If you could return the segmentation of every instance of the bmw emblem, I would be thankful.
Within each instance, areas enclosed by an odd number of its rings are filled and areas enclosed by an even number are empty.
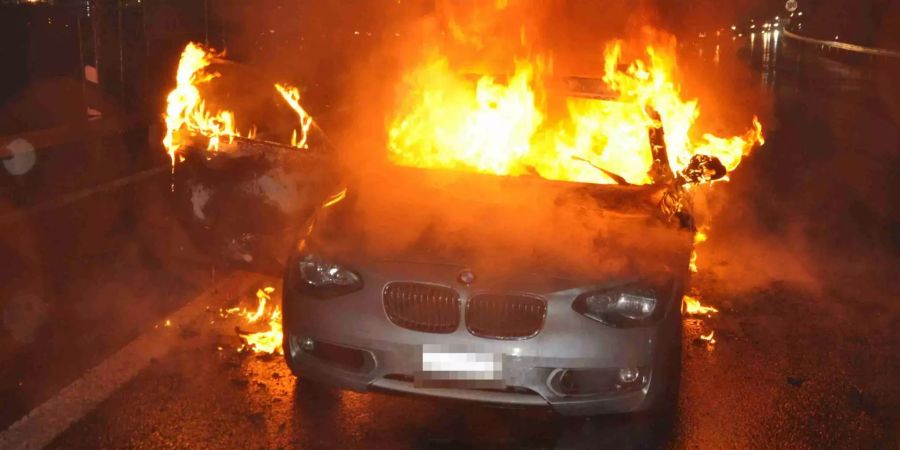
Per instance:
[[[458,276],[458,281],[466,286],[471,285],[475,281],[476,277],[473,271],[469,270],[470,269],[465,269],[460,272]]]

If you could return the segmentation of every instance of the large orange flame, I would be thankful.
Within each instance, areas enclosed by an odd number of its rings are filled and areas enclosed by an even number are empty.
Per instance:
[[[503,175],[522,173],[522,163],[530,154],[532,138],[544,118],[536,106],[532,65],[523,62],[508,83],[500,83],[488,75],[480,78],[474,87],[463,77],[453,73],[446,58],[437,57],[411,74],[408,80],[414,89],[407,103],[405,113],[397,118],[389,132],[389,147],[396,162],[407,165],[431,167],[462,168]]]
[[[165,115],[166,131],[163,143],[174,165],[178,152],[188,144],[193,137],[202,136],[208,139],[207,151],[216,152],[222,150],[221,143],[232,143],[235,139],[243,136],[236,129],[235,114],[229,110],[213,111],[209,109],[202,93],[203,86],[219,77],[218,73],[209,71],[209,66],[215,61],[224,57],[224,53],[219,53],[204,48],[198,44],[189,43],[182,52],[176,75],[176,87],[167,95],[167,106]],[[300,128],[294,130],[291,145],[300,148],[307,148],[308,133],[313,124],[313,119],[300,104],[299,89],[282,83],[276,83],[274,87],[281,97],[299,117]],[[253,125],[243,137],[254,138],[257,128]]]
[[[163,143],[174,165],[176,153],[185,145],[182,131],[192,134],[205,136],[209,139],[207,150],[218,151],[222,138],[228,142],[240,135],[235,128],[235,121],[233,112],[227,110],[215,111],[208,110],[200,90],[201,86],[218,77],[217,73],[206,71],[213,60],[224,55],[206,50],[197,44],[188,43],[181,56],[176,75],[176,87],[168,94],[165,120],[167,128]]]
[[[723,138],[705,132],[695,140],[693,126],[699,115],[697,100],[683,100],[674,78],[675,48],[646,46],[646,58],[633,61],[622,69],[622,42],[614,42],[606,47],[603,83],[618,97],[614,102],[587,98],[569,98],[565,116],[555,120],[548,119],[544,81],[548,73],[541,59],[519,60],[513,75],[504,83],[490,76],[482,76],[474,85],[463,75],[452,70],[448,58],[435,54],[406,76],[408,94],[401,100],[388,132],[390,158],[397,164],[424,167],[463,169],[502,175],[536,174],[552,179],[611,184],[614,180],[584,161],[619,175],[633,185],[653,182],[648,174],[653,162],[647,130],[661,124],[664,130],[670,165],[676,171],[683,169],[695,153],[718,157],[729,171],[734,170],[753,147],[763,143],[761,123],[754,117],[752,127],[743,135]],[[657,111],[658,119],[648,111]]]

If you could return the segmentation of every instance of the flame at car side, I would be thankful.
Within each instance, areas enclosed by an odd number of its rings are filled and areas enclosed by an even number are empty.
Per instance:
[[[189,133],[203,135],[209,138],[207,149],[211,151],[218,151],[220,142],[223,138],[229,141],[240,134],[235,130],[235,121],[233,112],[226,110],[210,111],[201,93],[200,87],[218,77],[218,73],[207,71],[213,60],[225,54],[208,51],[197,44],[189,43],[181,54],[176,76],[176,87],[168,94],[165,118],[167,129],[163,142],[174,164],[176,153],[186,144],[179,132],[183,130]]]
[[[291,146],[304,149],[308,148],[307,142],[309,131],[313,123],[313,119],[299,103],[300,96],[299,91],[296,87],[278,83],[274,86],[286,103],[295,111],[298,116],[300,126],[300,130],[294,129],[292,135]]]
[[[223,144],[231,144],[235,139],[242,138],[255,139],[258,128],[254,125],[249,127],[249,131],[243,134],[238,132],[236,115],[232,110],[211,108],[208,104],[204,91],[208,84],[221,76],[218,72],[211,71],[209,66],[225,57],[224,51],[220,53],[192,42],[187,44],[181,55],[176,75],[176,86],[168,95],[165,115],[166,133],[163,139],[163,144],[174,165],[177,161],[175,156],[199,136],[207,139],[206,148],[208,152],[224,151]],[[312,117],[300,104],[300,92],[298,88],[282,83],[277,83],[273,86],[282,99],[298,116],[299,128],[293,130],[290,146],[304,149],[308,148],[308,134],[314,123]]]
[[[705,306],[701,303],[699,299],[694,296],[686,295],[683,298],[684,308],[686,313],[690,315],[707,315],[718,312],[718,309],[711,306]]]

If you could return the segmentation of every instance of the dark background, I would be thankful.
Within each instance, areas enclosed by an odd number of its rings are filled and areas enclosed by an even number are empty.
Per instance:
[[[62,2],[51,4],[0,4],[0,140],[49,130],[63,137],[37,149],[38,163],[25,175],[13,176],[0,169],[0,308],[25,295],[34,295],[35,335],[30,341],[0,327],[0,428],[4,428],[162,317],[217,276],[215,264],[180,264],[192,242],[173,220],[169,180],[166,176],[108,191],[37,214],[34,209],[65,196],[152,168],[168,169],[169,160],[161,148],[161,114],[181,49],[191,40],[221,49],[253,77],[289,80],[303,89],[304,105],[329,132],[364,126],[348,118],[360,97],[377,96],[381,86],[355,84],[353,77],[361,66],[376,80],[388,71],[389,58],[371,53],[409,21],[436,9],[436,1],[392,2],[377,0],[170,0]],[[729,97],[716,103],[704,102],[704,116],[724,116],[751,109],[761,114],[769,143],[750,156],[728,184],[718,185],[708,202],[716,217],[700,263],[715,289],[752,287],[733,302],[762,327],[784,320],[774,357],[816,355],[830,345],[848,347],[836,356],[862,372],[854,380],[877,379],[865,398],[873,403],[880,423],[896,423],[894,366],[880,363],[896,353],[895,303],[880,300],[898,291],[896,262],[900,256],[900,179],[900,102],[897,60],[846,54],[788,42],[775,60],[752,52],[744,41],[698,39],[733,25],[745,34],[751,19],[759,23],[784,14],[784,2],[756,0],[556,1],[560,15],[547,17],[546,28],[614,36],[648,22],[679,36],[687,73],[702,73],[701,82],[686,81],[688,92],[718,84]],[[900,50],[898,2],[885,0],[799,0],[803,35]],[[827,295],[799,296],[783,285],[806,276],[829,282]],[[98,66],[100,85],[84,82],[83,65]],[[710,57],[718,48],[734,62],[710,68]],[[721,378],[755,365],[736,357]],[[101,120],[87,122],[87,107],[101,111]],[[812,357],[806,377],[814,377],[820,361]],[[809,408],[816,417],[829,414],[818,402]],[[565,42],[586,53],[598,51],[589,45]],[[838,322],[818,318],[831,307]],[[713,398],[725,391],[696,387]],[[813,317],[799,329],[790,321]],[[845,295],[830,295],[831,288],[851,291]],[[102,131],[91,130],[96,123],[111,123]],[[895,425],[884,442],[896,441]],[[731,310],[722,316],[745,319]],[[806,418],[786,410],[786,417]]]

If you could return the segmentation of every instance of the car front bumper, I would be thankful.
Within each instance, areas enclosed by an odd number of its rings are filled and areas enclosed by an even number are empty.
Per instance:
[[[463,322],[453,334],[424,333],[399,327],[390,321],[383,307],[382,294],[385,285],[403,274],[418,281],[451,285],[458,268],[410,266],[403,264],[383,264],[364,274],[366,288],[343,296],[324,300],[304,297],[296,292],[284,291],[284,327],[287,339],[304,340],[312,344],[305,350],[296,345],[285,349],[294,367],[302,376],[327,385],[358,391],[380,390],[505,405],[550,406],[562,415],[587,415],[644,411],[654,404],[671,376],[664,368],[665,355],[681,344],[677,332],[681,327],[677,306],[671,307],[659,324],[638,328],[613,328],[584,317],[571,308],[572,301],[585,290],[535,278],[523,287],[547,300],[547,314],[542,330],[534,337],[518,340],[487,339],[471,335]],[[450,352],[464,352],[491,355],[499,364],[492,389],[475,389],[470,381],[456,380],[448,387],[428,387],[413,382],[413,376],[423,370],[423,351],[427,348],[443,348]],[[639,368],[642,382],[621,388],[574,394],[562,394],[559,381],[564,370],[614,372],[627,368]],[[326,350],[336,350],[340,354],[352,354],[358,364],[342,364],[328,355]],[[453,285],[464,301],[472,292],[458,284]]]

